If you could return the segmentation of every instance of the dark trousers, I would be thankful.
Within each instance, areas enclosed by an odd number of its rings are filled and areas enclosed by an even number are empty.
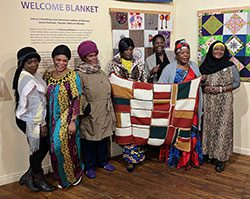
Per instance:
[[[109,152],[108,147],[109,141],[109,137],[108,137],[98,141],[92,141],[84,139],[81,139],[81,148],[83,157],[83,161],[85,166],[85,170],[88,170],[93,169],[97,166],[102,167],[108,163]]]
[[[39,149],[31,155],[30,154],[29,161],[31,170],[36,174],[38,174],[43,171],[42,168],[42,162],[48,152],[49,148],[49,142],[48,137],[40,137],[40,142]],[[20,130],[25,134],[26,132],[26,122],[17,118],[16,119],[16,123]]]

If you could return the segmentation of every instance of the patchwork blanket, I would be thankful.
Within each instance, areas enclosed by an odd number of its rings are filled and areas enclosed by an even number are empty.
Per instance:
[[[188,82],[177,84],[154,84],[130,81],[119,77],[112,73],[109,79],[111,83],[112,87],[113,100],[117,121],[116,125],[115,140],[119,145],[132,144],[142,145],[147,144],[157,146],[164,144],[164,143],[168,145],[175,144],[176,147],[184,151],[190,151],[190,132],[194,115],[195,104],[198,99],[198,90],[201,79],[200,77]]]

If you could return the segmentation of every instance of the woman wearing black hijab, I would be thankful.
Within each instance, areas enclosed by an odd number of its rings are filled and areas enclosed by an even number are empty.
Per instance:
[[[233,93],[232,91],[240,86],[240,80],[239,73],[234,63],[230,62],[229,52],[224,43],[217,41],[210,46],[207,54],[203,62],[200,67],[200,71],[203,76],[203,94],[204,92],[203,98],[204,108],[202,145],[203,149],[203,154],[205,155],[205,159],[215,159],[216,163],[215,170],[218,172],[222,172],[225,168],[225,162],[228,161],[231,154],[233,150]]]

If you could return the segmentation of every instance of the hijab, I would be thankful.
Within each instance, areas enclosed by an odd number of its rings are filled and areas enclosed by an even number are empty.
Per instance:
[[[199,69],[200,69],[201,74],[205,74],[206,75],[214,73],[219,71],[230,66],[234,65],[234,63],[228,60],[230,59],[229,55],[229,52],[227,48],[223,42],[219,41],[215,41],[215,42],[211,44],[204,60]],[[224,46],[225,50],[223,57],[219,59],[215,58],[212,53],[215,45],[217,44],[220,43]]]

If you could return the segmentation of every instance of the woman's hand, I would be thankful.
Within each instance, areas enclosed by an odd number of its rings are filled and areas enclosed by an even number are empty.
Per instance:
[[[219,86],[205,86],[203,90],[204,90],[205,93],[212,94],[216,94],[220,93],[220,89]]]
[[[68,134],[74,134],[76,131],[76,126],[75,121],[71,121],[68,127]]]
[[[207,77],[207,75],[202,75],[201,81],[204,81],[202,82],[206,81]]]
[[[151,69],[150,73],[151,75],[157,73],[160,68],[160,67],[159,63],[158,65]]]
[[[41,126],[40,129],[40,137],[46,137],[48,134],[48,129],[46,125],[45,126]]]

